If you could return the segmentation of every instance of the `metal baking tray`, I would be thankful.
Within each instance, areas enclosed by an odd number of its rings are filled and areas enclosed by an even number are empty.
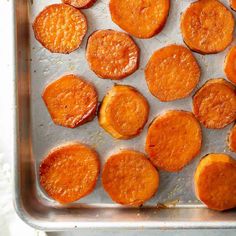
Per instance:
[[[144,142],[148,125],[157,115],[168,109],[181,109],[191,111],[191,97],[174,102],[162,103],[152,96],[148,90],[144,76],[144,68],[152,53],[162,46],[173,43],[183,44],[179,26],[180,14],[192,1],[188,0],[173,0],[169,17],[166,25],[161,33],[150,39],[143,40],[134,38],[141,50],[141,58],[139,70],[127,78],[117,83],[135,86],[145,95],[151,106],[151,110],[148,123],[142,133],[137,137],[127,141],[115,140],[100,128],[96,119],[76,129],[70,129],[57,126],[53,123],[41,98],[41,94],[46,84],[67,73],[74,73],[81,76],[90,81],[98,88],[100,102],[107,90],[113,86],[114,81],[100,79],[90,70],[85,59],[85,51],[87,38],[94,30],[108,28],[121,30],[111,20],[108,8],[108,0],[100,0],[91,8],[83,11],[88,20],[88,32],[80,49],[68,55],[52,54],[41,46],[34,38],[31,25],[34,18],[44,7],[56,1],[35,1],[15,0],[14,6],[15,12],[15,37],[16,47],[15,62],[16,70],[15,87],[16,105],[15,116],[16,120],[15,133],[14,186],[14,200],[16,211],[25,222],[36,228],[46,230],[63,230],[81,228],[157,228],[161,229],[174,228],[236,228],[236,211],[230,211],[222,213],[209,210],[196,199],[193,187],[193,173],[201,157],[210,152],[226,152],[236,158],[236,155],[230,152],[226,144],[226,138],[232,124],[222,130],[208,130],[203,128],[204,141],[201,154],[182,171],[177,173],[160,172],[160,187],[158,193],[140,209],[123,207],[113,203],[104,191],[99,181],[93,193],[77,202],[67,206],[60,205],[47,197],[42,191],[38,182],[38,167],[40,162],[49,149],[69,141],[77,140],[93,146],[99,153],[102,164],[110,154],[124,148],[130,148],[144,152]],[[215,55],[195,55],[202,69],[202,75],[198,88],[209,78],[225,77],[222,69],[223,61],[228,49],[223,52]],[[221,1],[228,5],[228,0]],[[163,202],[167,208],[162,206]]]

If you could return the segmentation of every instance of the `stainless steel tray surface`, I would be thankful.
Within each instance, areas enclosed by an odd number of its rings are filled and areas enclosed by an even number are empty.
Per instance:
[[[139,70],[127,78],[116,83],[132,85],[144,94],[151,106],[151,110],[148,123],[142,133],[137,137],[127,141],[115,140],[100,127],[96,117],[93,121],[75,129],[69,129],[55,125],[52,121],[41,97],[41,93],[46,85],[65,74],[74,73],[93,83],[99,91],[99,102],[109,89],[114,85],[115,81],[99,79],[89,68],[85,56],[85,49],[88,36],[94,31],[100,29],[116,29],[122,31],[111,20],[108,8],[108,0],[100,0],[91,8],[83,11],[88,20],[88,32],[80,48],[69,55],[52,54],[41,46],[34,38],[31,25],[34,18],[44,7],[57,1],[29,1],[19,0],[15,2],[16,52],[16,137],[15,176],[15,204],[17,212],[23,220],[34,227],[47,230],[60,230],[80,228],[164,228],[231,228],[236,227],[236,211],[221,213],[206,209],[195,197],[193,186],[193,173],[201,157],[210,152],[225,152],[236,158],[235,154],[231,153],[226,144],[226,139],[231,125],[222,130],[208,130],[203,128],[204,141],[201,154],[182,171],[177,173],[160,172],[160,187],[158,193],[140,209],[126,208],[113,203],[104,191],[99,180],[96,189],[93,193],[77,202],[67,206],[60,205],[46,196],[38,184],[38,169],[40,161],[50,149],[65,142],[78,141],[91,145],[98,151],[102,165],[110,154],[125,148],[129,148],[144,152],[144,143],[148,125],[157,115],[168,109],[181,109],[191,111],[191,97],[197,89],[210,78],[225,77],[223,70],[223,63],[225,55],[228,49],[221,53],[214,55],[208,55],[204,56],[194,53],[202,69],[201,81],[195,91],[188,98],[173,102],[161,103],[149,93],[144,76],[144,68],[149,58],[155,50],[169,44],[183,44],[182,37],[180,33],[180,14],[193,1],[187,0],[172,0],[170,13],[167,23],[162,32],[150,39],[143,40],[134,38],[141,50],[141,58]],[[161,209],[157,207],[157,203],[168,203],[169,209]],[[228,1],[224,0],[225,5],[228,6]]]

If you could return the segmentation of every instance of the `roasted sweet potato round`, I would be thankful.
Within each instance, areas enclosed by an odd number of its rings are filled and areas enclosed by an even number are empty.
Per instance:
[[[230,151],[236,152],[236,125],[234,125],[230,132],[228,142],[229,148],[232,150]]]
[[[146,79],[150,92],[161,101],[165,102],[183,98],[188,96],[196,86],[198,84],[200,77],[200,69],[198,64],[196,60],[192,54],[190,50],[180,45],[170,45],[156,51],[151,57],[146,67],[145,72]]]
[[[61,146],[54,149],[44,158],[40,165],[39,172],[40,183],[42,187],[49,196],[62,204],[66,204],[78,200],[92,192],[95,187],[99,172],[99,161],[98,156],[96,152],[90,148],[82,144],[78,143],[72,143],[65,145]]]
[[[87,31],[87,21],[84,15],[77,9],[71,6],[64,4],[54,4],[47,7],[38,15],[34,21],[33,26],[34,33],[37,40],[46,48],[50,51],[56,53],[69,53],[77,49],[80,45]]]
[[[170,0],[141,0],[143,1],[137,0],[110,0],[110,11],[113,22],[117,24],[118,26],[132,35],[139,38],[149,38],[160,32],[164,26],[168,16],[170,5]]]
[[[230,83],[223,79],[211,79],[203,85],[203,87],[199,89],[193,98],[193,111],[198,120],[202,123],[205,127],[213,129],[220,129],[233,122],[236,118],[236,96],[234,88]]]
[[[88,8],[92,6],[96,1],[97,0],[61,0],[66,4],[68,4],[74,7],[79,8]]]
[[[200,53],[205,54],[210,54],[219,52],[224,50],[231,42],[233,38],[234,24],[234,18],[232,14],[220,1],[216,0],[201,0],[192,3],[182,15],[181,20],[181,29],[183,38],[185,43],[193,50]]]
[[[236,84],[236,46],[235,46],[231,48],[227,55],[225,59],[224,68],[225,73],[228,79],[235,84]]]
[[[139,49],[131,37],[124,33],[112,30],[100,30],[95,32],[89,37],[87,47],[86,55],[90,68],[100,77],[106,79],[111,79],[118,80],[128,76],[138,69],[139,62]]]
[[[64,76],[48,85],[43,92],[42,97],[53,120],[55,124],[61,125],[70,128],[74,128],[83,124],[93,119],[96,113],[98,98],[97,93],[93,85],[72,74]]]
[[[120,204],[127,205],[135,206],[139,206],[149,199],[157,192],[159,184],[159,175],[157,171],[150,161],[146,158],[144,154],[134,151],[129,150],[125,150],[113,155],[109,158],[105,164],[102,175],[102,183],[105,190],[114,201]]]
[[[202,141],[202,135],[200,125],[191,112],[173,110],[165,113],[159,116],[153,121],[148,130],[148,133],[146,139],[146,145],[145,149],[150,159],[155,166],[166,171],[173,172],[179,171],[191,161],[200,152]]]
[[[232,10],[236,11],[236,0],[230,0],[230,5],[232,9]]]
[[[223,154],[209,154],[201,160],[196,170],[194,178],[195,188],[196,194],[199,199],[205,204],[206,204],[208,208],[216,210],[221,211],[229,209],[236,207],[236,161],[231,157],[227,155]]]
[[[149,113],[149,106],[147,101],[144,96],[137,91],[134,87],[123,85],[115,85],[107,94],[103,100],[99,113],[99,124],[110,134],[115,138],[122,139],[128,139],[133,137],[139,134],[142,130],[147,121]]]

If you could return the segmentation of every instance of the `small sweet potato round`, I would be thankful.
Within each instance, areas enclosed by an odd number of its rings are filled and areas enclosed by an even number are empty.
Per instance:
[[[120,204],[134,206],[139,206],[149,199],[157,192],[159,184],[159,175],[157,171],[150,161],[146,158],[144,154],[134,151],[129,150],[125,150],[113,155],[109,158],[105,164],[102,175],[102,183],[105,190],[108,193],[112,200]]]
[[[191,161],[200,152],[202,141],[202,134],[200,125],[191,112],[173,110],[165,113],[159,116],[153,121],[148,130],[148,133],[146,139],[146,145],[145,149],[150,159],[154,165],[158,168],[171,172],[175,172],[179,171]]]
[[[200,68],[196,60],[192,54],[187,48],[180,45],[170,45],[156,51],[151,57],[146,67],[145,72],[146,80],[149,89],[152,94],[160,100],[164,102],[171,101],[187,97],[197,85],[199,81],[200,77]]]
[[[42,97],[45,103],[53,121],[56,124],[70,128],[74,128],[92,120],[95,116],[98,102],[98,96],[96,91],[93,85],[72,74],[64,76],[48,85],[43,92]]]
[[[96,152],[90,148],[82,144],[78,143],[73,143],[58,147],[52,150],[43,160],[40,165],[39,169],[39,173],[40,183],[42,187],[49,196],[62,204],[66,204],[78,200],[92,192],[95,187],[99,173],[100,164],[98,156]]]
[[[224,64],[224,70],[227,77],[232,83],[236,84],[236,46],[235,46],[233,47],[232,47],[226,56]]]
[[[77,8],[81,8],[83,9],[91,7],[96,1],[97,0],[61,0],[66,4],[68,4],[72,6]]]
[[[230,5],[232,10],[236,11],[236,0],[230,0]]]
[[[193,111],[198,120],[207,128],[216,129],[220,129],[233,122],[236,118],[236,96],[234,88],[230,83],[223,79],[211,79],[205,83],[205,85],[197,91],[193,98]]]
[[[35,19],[33,25],[34,34],[36,39],[46,48],[50,51],[56,53],[62,53],[66,54],[78,49],[87,31],[87,21],[84,15],[77,9],[71,6],[64,4],[53,4],[48,6],[42,11],[39,14]]]
[[[161,31],[165,24],[169,13],[170,5],[170,0],[141,0],[143,1],[137,0],[110,0],[110,4],[109,4],[111,16],[114,23],[115,23],[121,28],[130,34],[136,37],[141,38],[150,38]]]
[[[88,40],[87,47],[86,55],[90,68],[100,77],[105,79],[109,79],[118,80],[124,78],[128,76],[137,70],[139,65],[139,48],[135,43],[130,36],[125,33],[120,32],[112,30],[98,30],[91,35]]]
[[[221,211],[229,209],[236,207],[236,161],[231,157],[227,155],[223,154],[209,154],[201,160],[197,168],[195,173],[194,180],[196,194],[200,201],[207,205],[208,208],[215,210]]]
[[[203,54],[208,54],[217,53],[224,50],[231,42],[233,40],[234,22],[234,18],[232,14],[220,1],[216,0],[201,0],[192,3],[182,15],[181,18],[181,28],[182,34],[184,41],[190,49]]]
[[[128,139],[133,137],[137,135],[141,132],[147,121],[149,113],[149,106],[146,98],[133,87],[124,85],[115,85],[107,94],[104,98],[99,112],[99,124],[111,135],[115,138],[122,139]]]
[[[236,152],[236,125],[234,125],[230,132],[228,141],[228,145],[231,150],[231,151]]]

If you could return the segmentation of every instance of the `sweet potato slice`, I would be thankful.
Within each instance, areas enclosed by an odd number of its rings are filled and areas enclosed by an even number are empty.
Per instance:
[[[236,207],[236,161],[231,157],[227,155],[223,154],[209,154],[201,160],[196,170],[194,178],[195,188],[196,194],[200,201],[207,205],[208,208],[216,210],[221,211],[229,209]]]
[[[198,64],[196,60],[192,54],[190,50],[180,45],[170,45],[156,51],[152,56],[149,61],[146,67],[145,72],[146,80],[149,89],[152,94],[160,100],[164,102],[171,101],[183,98],[188,96],[196,86],[198,84],[200,77],[200,69]]]
[[[93,85],[87,82],[76,76],[71,74],[72,75],[67,75],[53,82],[46,87],[42,95],[42,97],[53,120],[55,124],[61,125],[70,128],[74,128],[83,124],[93,119],[95,115],[97,107],[98,99],[97,93]]]
[[[236,125],[234,125],[230,132],[228,142],[229,148],[232,150],[230,151],[236,152]]]
[[[231,49],[228,53],[225,59],[224,68],[225,73],[228,79],[235,84],[236,84],[236,46],[232,47]]]
[[[86,56],[91,69],[100,77],[106,79],[112,79],[116,80],[121,79],[128,76],[138,69],[139,61],[139,49],[131,37],[124,33],[112,30],[100,30],[95,32],[89,37],[87,47]]]
[[[134,87],[122,85],[115,85],[107,94],[103,100],[99,113],[99,124],[111,135],[115,138],[122,139],[128,139],[133,137],[139,134],[142,130],[147,121],[149,113],[149,106],[147,101],[144,96],[137,91]]]
[[[50,51],[56,53],[69,53],[77,49],[80,45],[87,31],[87,21],[84,15],[77,9],[71,6],[64,4],[54,4],[47,7],[38,15],[34,21],[33,26],[34,33],[37,40],[46,48]]]
[[[49,196],[62,204],[66,204],[78,200],[92,192],[95,187],[99,172],[100,165],[98,156],[96,152],[90,148],[82,144],[78,143],[73,143],[61,146],[54,149],[44,158],[40,165],[39,169],[39,173],[40,183],[42,187]]]
[[[200,53],[205,54],[210,54],[219,52],[224,50],[231,42],[233,38],[234,24],[234,18],[232,14],[220,1],[216,0],[201,0],[193,3],[187,9],[181,16],[181,29],[183,38],[185,43],[193,50]]]
[[[61,0],[66,4],[68,4],[74,7],[78,8],[82,8],[82,9],[91,7],[96,1],[97,0]]]
[[[202,134],[201,130],[200,125],[191,112],[173,110],[165,113],[159,116],[153,121],[148,130],[148,133],[146,139],[146,145],[145,149],[153,164],[157,167],[166,171],[172,172],[176,172],[181,170],[185,166],[200,152],[202,141]]]
[[[128,0],[130,1],[124,0],[110,0],[110,11],[113,22],[117,24],[118,26],[132,35],[139,38],[149,38],[160,32],[164,26],[166,22],[168,16],[170,5],[170,0]]]
[[[135,206],[139,206],[149,199],[157,192],[159,184],[159,175],[157,171],[150,161],[146,158],[144,154],[134,151],[129,150],[125,150],[113,155],[109,158],[105,164],[102,175],[102,183],[105,190],[108,193],[112,200],[120,204],[127,205]]]
[[[236,118],[236,96],[235,91],[233,87],[230,83],[223,79],[211,79],[201,88],[196,93],[193,98],[193,111],[198,120],[207,128],[216,129],[220,129],[233,122]]]
[[[230,0],[230,5],[232,9],[232,10],[236,11],[236,0]]]

